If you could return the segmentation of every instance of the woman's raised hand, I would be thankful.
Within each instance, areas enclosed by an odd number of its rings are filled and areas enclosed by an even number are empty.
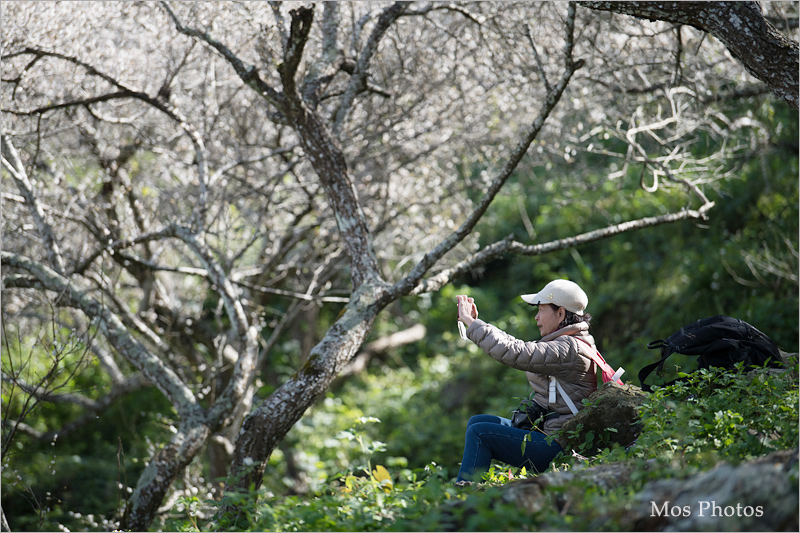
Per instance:
[[[474,302],[474,299],[465,295],[457,295],[458,320],[459,320],[468,326],[478,317],[478,313],[477,308]]]

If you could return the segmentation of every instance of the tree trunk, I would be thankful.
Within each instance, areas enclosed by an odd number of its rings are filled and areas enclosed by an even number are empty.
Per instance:
[[[355,192],[352,165],[338,144],[354,141],[368,146],[375,142],[398,142],[385,163],[377,165],[374,174],[394,172],[410,164],[418,155],[427,159],[426,151],[414,152],[400,129],[384,141],[380,135],[384,118],[394,118],[396,111],[387,112],[385,117],[377,114],[371,104],[360,113],[358,99],[379,75],[370,66],[373,56],[387,72],[399,65],[422,65],[416,55],[416,45],[426,58],[432,46],[424,37],[414,38],[414,47],[402,44],[404,57],[406,49],[414,52],[397,63],[394,61],[395,46],[386,47],[386,55],[379,55],[382,37],[385,33],[394,43],[410,36],[406,31],[393,32],[392,24],[401,17],[438,17],[418,26],[436,25],[435,33],[442,27],[438,21],[452,20],[448,18],[438,18],[442,8],[470,19],[478,27],[489,28],[464,7],[438,3],[392,2],[368,11],[360,21],[352,20],[352,31],[337,28],[339,14],[335,3],[326,4],[323,36],[310,34],[314,10],[305,6],[291,12],[291,35],[286,35],[281,10],[275,9],[277,21],[264,32],[262,29],[247,38],[256,48],[246,47],[246,57],[257,64],[248,65],[221,42],[205,32],[182,26],[167,2],[158,4],[175,24],[179,33],[201,41],[225,59],[240,77],[245,89],[269,105],[262,121],[257,113],[263,111],[252,105],[255,100],[248,98],[249,111],[212,109],[207,105],[217,100],[220,103],[229,97],[196,98],[194,73],[204,71],[202,63],[194,63],[205,54],[188,53],[199,48],[187,47],[183,62],[166,67],[169,72],[152,68],[154,77],[135,77],[136,69],[147,64],[148,57],[132,55],[123,69],[112,49],[103,48],[103,54],[93,54],[97,43],[85,42],[85,57],[94,57],[95,66],[64,53],[74,42],[41,42],[48,50],[25,42],[30,29],[20,24],[14,40],[20,40],[6,55],[9,75],[3,76],[11,92],[11,107],[4,112],[10,123],[31,125],[30,119],[49,115],[58,110],[77,109],[80,113],[88,112],[72,122],[78,137],[64,138],[66,150],[58,157],[70,169],[71,161],[85,158],[82,140],[91,124],[103,124],[98,137],[90,139],[101,168],[111,173],[113,179],[97,200],[105,202],[128,195],[129,205],[105,206],[85,200],[84,194],[91,194],[92,187],[64,188],[46,179],[44,189],[37,189],[35,176],[27,176],[26,169],[46,168],[44,176],[52,172],[49,163],[41,160],[45,153],[58,153],[60,146],[33,143],[24,163],[10,142],[13,137],[29,142],[28,126],[8,138],[2,133],[3,168],[11,176],[21,195],[14,201],[27,206],[30,211],[20,225],[14,225],[15,233],[10,251],[1,253],[3,266],[11,265],[12,275],[4,276],[3,288],[36,289],[45,300],[56,298],[55,304],[77,307],[88,321],[99,320],[100,330],[109,345],[138,372],[147,377],[171,403],[180,419],[179,430],[163,448],[159,442],[158,450],[138,483],[137,490],[126,513],[127,528],[145,529],[156,514],[169,485],[213,433],[224,430],[229,423],[234,432],[225,434],[230,439],[239,432],[240,452],[236,454],[235,476],[258,459],[263,472],[264,462],[291,426],[330,384],[332,379],[353,356],[367,335],[376,316],[391,301],[412,293],[432,291],[461,274],[507,252],[530,256],[609,236],[636,227],[699,217],[710,204],[700,210],[638,220],[541,245],[522,245],[509,239],[490,246],[427,280],[422,278],[472,231],[525,154],[569,83],[574,70],[584,63],[572,57],[575,4],[569,3],[565,23],[564,72],[560,81],[555,82],[555,63],[544,68],[531,38],[532,56],[513,68],[538,70],[547,96],[542,101],[541,112],[522,133],[521,139],[487,192],[459,228],[421,259],[414,270],[390,289],[382,280],[373,249],[370,225],[361,209],[368,201],[384,202],[383,193],[372,197],[367,188]],[[269,280],[286,258],[295,255],[294,243],[313,239],[312,228],[327,224],[328,207],[333,210],[341,239],[324,239],[325,245],[318,250],[321,256],[338,244],[349,256],[354,298],[335,327],[310,351],[312,357],[292,379],[264,402],[247,421],[246,427],[240,432],[241,410],[248,411],[255,369],[258,367],[258,324],[250,326],[248,317],[260,314],[251,290],[267,289],[260,285],[245,289],[227,278],[229,272],[238,274],[253,265]],[[309,200],[307,210],[300,206],[305,196],[289,211],[294,217],[282,239],[274,242],[278,253],[264,262],[241,259],[249,254],[229,256],[213,249],[215,242],[234,243],[242,235],[207,233],[202,229],[209,220],[208,212],[223,213],[234,190],[238,198],[239,186],[222,186],[223,179],[217,179],[236,168],[259,164],[267,158],[283,153],[288,170],[306,162],[312,164],[327,199],[327,205],[321,209],[317,198],[316,184],[306,190]],[[136,150],[136,137],[130,145],[129,125],[113,112],[107,121],[100,108],[114,102],[157,111],[165,119],[153,123],[147,114],[147,132],[152,125],[157,134],[145,135],[159,154],[173,153],[158,161],[165,178],[145,178],[141,184],[135,182],[147,172],[137,172],[136,180],[119,173],[132,155],[127,150]],[[725,8],[737,18],[703,21],[716,35],[733,40],[745,34],[746,44],[726,43],[742,61],[757,60],[749,67],[758,70],[761,67],[757,57],[745,57],[759,47],[766,25],[758,26],[751,3],[688,4],[694,9],[719,12]],[[266,212],[283,193],[283,185],[277,186],[274,198],[262,187],[272,179],[270,166],[252,168],[253,177],[246,180],[248,209],[238,210],[247,223],[253,222],[253,240],[248,246],[261,243],[262,249],[272,249],[265,245],[278,230],[270,226],[285,227],[285,213],[282,209],[268,216]],[[221,361],[236,365],[223,377],[230,384],[215,398],[196,394],[217,378],[210,369],[194,374],[208,380],[202,386],[189,379],[191,373],[186,367],[205,363],[191,347],[201,343]],[[177,201],[175,209],[140,211],[135,197],[144,188],[157,189],[174,180],[181,184],[157,195]],[[180,314],[180,305],[195,298],[197,288],[208,282],[208,290],[213,296],[206,303],[218,300],[224,305],[226,318],[203,306],[203,312]],[[164,43],[126,49],[126,54],[139,48],[142,54],[155,54],[163,44],[167,59],[184,45],[159,26],[165,19],[159,14],[149,26],[165,37]],[[398,77],[397,94],[402,96],[391,107],[406,106],[405,96],[425,95],[434,85],[418,85],[422,79],[416,76]],[[168,299],[173,282],[161,286],[162,272],[171,272],[164,277],[178,281],[178,276],[197,277],[203,280],[186,292],[180,290],[174,304],[159,303],[160,295]],[[212,329],[211,334],[192,334],[174,330],[172,339],[160,334],[158,328],[162,322],[189,327],[188,318],[195,323],[194,330],[204,329],[208,318],[215,327],[231,329]],[[494,75],[506,76],[499,70],[478,76],[475,83],[464,84],[462,96],[466,102],[479,102],[483,97],[466,99],[470,92],[495,85]],[[63,61],[69,68],[53,70],[52,82],[38,85],[31,73],[45,65],[47,69]],[[68,87],[77,79],[93,79],[102,83],[85,85],[91,94],[75,101]],[[207,118],[206,111],[220,117],[219,127],[197,129],[187,117]],[[48,138],[52,127],[59,127],[57,121],[40,120],[37,131],[40,141]],[[262,78],[260,69],[278,65],[282,92],[268,85],[276,80],[272,72]],[[425,206],[432,197],[398,194],[408,208],[421,200]],[[169,79],[154,97],[143,90],[129,88],[121,80],[128,80],[154,93],[164,75]],[[215,353],[215,340],[224,340],[236,357]],[[766,57],[764,69],[778,69],[777,79],[783,79],[786,68]],[[428,109],[441,113],[444,93],[429,95],[433,98]],[[464,153],[483,150],[466,135],[464,145],[457,150]],[[141,319],[130,302],[139,302],[142,311],[155,311],[155,318]],[[420,150],[438,150],[439,136],[423,141]],[[204,268],[186,265],[185,244]],[[106,159],[104,144],[120,143],[118,154]],[[417,253],[417,235],[409,233],[406,253]],[[310,299],[325,293],[313,282],[304,295]],[[174,144],[174,129],[184,131],[189,144]],[[347,137],[363,125],[370,134],[362,139]],[[131,275],[141,287],[126,286],[129,284],[113,282]],[[311,74],[316,67],[311,58],[322,46],[318,74]],[[232,80],[216,78],[215,86],[241,90],[228,83]],[[161,247],[163,241],[165,253],[156,260],[148,247]],[[525,46],[511,42],[512,51],[522,58]],[[26,257],[38,258],[50,267],[44,270]],[[193,147],[194,158],[184,158],[184,145]],[[690,9],[670,2],[673,14]],[[369,38],[364,42],[357,36],[372,26]],[[53,226],[53,215],[58,212],[63,227]],[[81,214],[65,216],[65,211],[73,213],[73,204],[80,207]],[[174,248],[165,241],[178,238],[184,241]],[[525,106],[520,107],[517,119],[529,115]],[[14,274],[15,268],[28,271],[33,277]],[[520,21],[515,9],[508,28]],[[40,194],[52,185],[59,194]],[[294,143],[298,139],[305,153],[301,157]],[[789,41],[790,52],[793,50],[796,66],[796,43]],[[240,117],[252,118],[253,126],[246,126]],[[226,147],[224,150],[206,150],[205,145]],[[782,35],[767,35],[772,41],[780,42]],[[142,131],[139,119],[134,119],[134,130]],[[306,42],[312,42],[309,53],[302,53]],[[111,32],[125,31],[124,27],[107,28]],[[294,304],[287,314],[287,322],[293,317]],[[228,26],[221,26],[219,34],[228,34]],[[352,40],[352,45],[341,45],[338,40]],[[562,41],[555,38],[551,54]],[[488,113],[493,116],[496,103],[491,103]],[[272,119],[276,123],[269,127],[259,127]],[[456,221],[462,214],[453,210],[453,220]],[[301,227],[300,221],[307,217],[312,219]],[[109,373],[123,377],[118,368]],[[130,14],[145,14],[136,7]],[[193,13],[186,13],[188,20],[196,20]],[[720,26],[725,23],[735,26],[730,30]],[[438,51],[443,58],[450,47]],[[658,7],[653,3],[630,5]],[[31,32],[33,42],[41,32]],[[72,35],[71,31],[57,32],[59,35]],[[275,339],[283,326],[272,332]],[[497,25],[501,35],[506,24]],[[456,207],[469,205],[470,202],[454,204]],[[107,213],[105,218],[96,216],[94,213]],[[180,81],[188,74],[189,84]],[[279,36],[272,44],[270,34]],[[85,19],[87,30],[92,17]],[[462,124],[458,117],[455,132]],[[549,32],[541,34],[549,42]],[[14,94],[26,95],[18,101]],[[126,225],[107,229],[106,225]],[[209,177],[209,168],[217,170]],[[294,259],[282,266],[294,265]],[[260,476],[251,479],[260,484]],[[534,58],[539,70],[533,69]],[[91,171],[85,180],[93,179]],[[326,83],[330,89],[320,89]],[[465,116],[472,110],[465,108]]]
[[[181,418],[179,429],[166,445],[156,453],[138,480],[137,487],[128,503],[122,523],[124,529],[139,531],[147,530],[172,483],[206,443],[212,431],[229,423],[237,407],[247,409],[257,353],[257,337],[255,328],[248,326],[240,311],[232,312],[234,323],[238,321],[241,344],[239,355],[230,381],[213,405],[207,410],[201,406],[191,390],[159,357],[134,337],[115,313],[101,301],[94,299],[74,282],[43,265],[19,255],[2,252],[2,263],[23,269],[35,276],[38,284],[61,295],[56,305],[78,307],[89,317],[98,319],[100,330],[111,345],[132,365],[161,390]],[[218,277],[220,287],[228,281],[221,273]]]
[[[159,451],[154,456],[139,479],[136,488],[128,502],[121,524],[122,529],[130,531],[147,531],[155,516],[160,505],[174,481],[187,465],[204,446],[210,435],[210,427],[198,422],[184,422],[170,441]]]
[[[343,243],[350,261],[352,284],[357,289],[363,282],[380,280],[379,270],[368,225],[347,166],[347,162],[343,152],[318,113],[308,107],[298,91],[295,78],[313,22],[313,8],[300,8],[292,11],[291,31],[284,56],[284,62],[278,69],[284,89],[284,110],[300,139],[302,147],[322,185],[334,214],[339,232],[344,236]]]
[[[313,349],[301,369],[252,412],[245,420],[237,440],[228,487],[242,489],[258,488],[261,484],[266,461],[278,444],[303,414],[330,385],[334,379],[355,354],[372,328],[375,317],[390,301],[386,298],[388,286],[380,276],[368,226],[349,172],[344,154],[318,114],[308,108],[298,92],[295,77],[313,21],[313,9],[301,8],[291,12],[291,30],[279,71],[284,90],[285,111],[324,189],[331,206],[349,258],[353,291],[350,302],[344,312],[319,343]]]
[[[765,19],[757,2],[580,2],[584,7],[629,15],[650,20],[657,20],[689,25],[712,35],[721,41],[735,58],[754,76],[768,85],[774,94],[784,100],[794,109],[798,109],[800,60],[800,47],[797,42],[786,37]]]
[[[237,440],[227,490],[252,490],[260,487],[267,460],[278,444],[303,414],[330,385],[358,351],[371,329],[375,318],[389,303],[409,293],[431,267],[469,233],[524,155],[563,93],[573,73],[583,63],[572,60],[572,37],[575,13],[574,5],[570,5],[567,24],[567,44],[565,48],[565,69],[555,88],[548,91],[542,109],[512,153],[500,175],[493,183],[468,221],[434,250],[426,255],[407,277],[390,287],[381,277],[372,245],[372,238],[342,151],[320,116],[301,99],[294,79],[313,20],[313,9],[303,8],[292,11],[291,30],[279,71],[284,91],[284,109],[324,189],[333,211],[349,258],[353,288],[350,302],[344,312],[312,351],[305,365],[247,417]],[[404,10],[404,3],[398,1],[384,12],[378,34]],[[235,505],[222,508],[222,515],[235,520],[237,509]]]
[[[308,359],[301,369],[251,412],[244,422],[237,440],[228,483],[226,490],[252,490],[260,487],[268,458],[283,438],[304,413],[330,385],[339,373],[355,354],[372,328],[375,317],[387,304],[382,298],[385,291],[384,286],[365,283],[354,294],[351,302],[323,339],[313,349]],[[224,508],[222,513],[234,510]]]

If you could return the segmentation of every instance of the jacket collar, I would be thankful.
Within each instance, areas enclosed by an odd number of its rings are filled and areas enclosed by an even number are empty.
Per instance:
[[[542,337],[541,341],[549,341],[564,335],[573,335],[585,337],[591,337],[588,333],[589,325],[585,322],[581,322],[569,325]]]

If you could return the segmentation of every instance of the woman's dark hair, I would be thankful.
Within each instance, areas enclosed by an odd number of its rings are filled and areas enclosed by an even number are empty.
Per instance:
[[[565,316],[564,320],[560,323],[559,328],[560,329],[572,324],[576,324],[582,322],[586,322],[587,326],[591,327],[591,323],[592,317],[589,313],[584,312],[584,315],[577,315],[565,309]]]
[[[561,322],[557,328],[560,329],[570,325],[585,322],[590,328],[592,317],[589,313],[584,312],[584,315],[578,315],[565,309],[565,318]],[[548,305],[555,311],[562,307],[552,304],[528,304],[533,307],[544,305]]]
[[[584,315],[578,315],[565,309],[565,318],[561,322],[558,327],[560,329],[570,325],[579,323],[584,321],[588,326],[592,326],[591,325],[592,316],[588,313],[584,312]],[[554,311],[557,311],[560,307],[554,304],[540,304],[543,305],[548,305],[552,307]]]

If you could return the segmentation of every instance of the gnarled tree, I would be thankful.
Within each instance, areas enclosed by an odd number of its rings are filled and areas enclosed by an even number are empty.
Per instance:
[[[667,26],[606,17],[572,3],[508,3],[348,2],[297,6],[278,3],[153,3],[71,5],[21,2],[2,5],[9,26],[3,36],[3,318],[24,331],[53,318],[87,338],[113,378],[99,398],[121,394],[136,375],[157,387],[175,410],[174,434],[150,459],[127,505],[122,528],[147,530],[180,472],[207,446],[233,447],[228,491],[259,486],[271,452],[360,349],[380,313],[399,298],[437,290],[464,273],[505,254],[539,255],[643,227],[705,217],[712,205],[703,194],[704,184],[723,175],[712,153],[698,166],[688,147],[698,130],[720,135],[743,125],[715,110],[707,94],[741,75],[742,67],[699,30],[673,31]],[[475,228],[510,178],[529,169],[531,158],[567,157],[577,147],[591,151],[591,139],[604,135],[620,137],[627,149],[603,155],[621,159],[622,171],[606,179],[627,179],[627,167],[641,165],[674,194],[686,197],[685,210],[651,214],[543,243],[521,243],[510,237],[479,249]],[[255,398],[254,383],[279,338],[309,309],[331,303],[345,307],[307,354],[298,354],[296,372],[265,398]],[[565,188],[582,185],[578,175],[549,177]],[[689,44],[704,54],[683,55]]]

